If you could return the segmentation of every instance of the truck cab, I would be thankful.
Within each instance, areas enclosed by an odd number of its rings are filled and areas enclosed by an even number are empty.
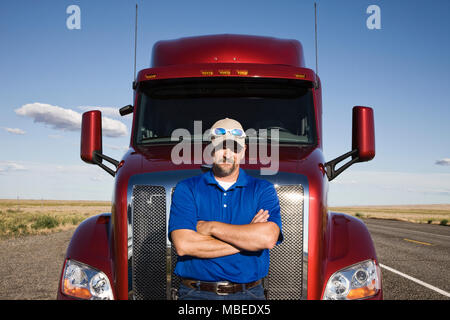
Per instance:
[[[352,164],[371,160],[375,155],[373,108],[357,106],[352,109],[352,149],[336,159],[325,161],[323,151],[321,83],[317,74],[305,66],[303,48],[299,41],[257,36],[224,34],[183,38],[156,42],[153,48],[151,67],[140,71],[133,84],[134,103],[119,110],[123,116],[130,114],[133,118],[129,149],[120,161],[110,158],[102,153],[101,111],[93,110],[83,114],[81,138],[81,157],[84,162],[98,165],[114,177],[111,213],[103,213],[81,222],[71,239],[62,268],[58,299],[176,299],[179,280],[173,273],[177,256],[167,234],[171,197],[178,181],[210,170],[209,129],[215,121],[225,118],[237,119],[246,130],[247,148],[241,167],[249,174],[274,183],[280,203],[284,241],[270,251],[270,270],[263,283],[267,299],[343,299],[382,299],[381,273],[371,237],[363,221],[344,214],[330,212],[327,205],[328,183]],[[336,170],[337,164],[347,159],[346,163]]]

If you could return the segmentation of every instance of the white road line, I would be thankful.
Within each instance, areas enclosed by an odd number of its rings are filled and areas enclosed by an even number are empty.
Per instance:
[[[450,293],[426,283],[413,277],[412,277],[401,272],[389,267],[382,264],[378,264],[381,265],[379,266],[387,270],[397,274],[403,277],[419,284],[425,287],[441,294],[445,296],[450,297]]]

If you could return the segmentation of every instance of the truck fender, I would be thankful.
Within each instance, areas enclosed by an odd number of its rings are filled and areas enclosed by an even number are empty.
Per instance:
[[[367,228],[363,221],[355,217],[341,213],[329,212],[327,222],[327,231],[325,234],[324,268],[322,294],[323,295],[328,280],[332,274],[342,269],[366,260],[374,260],[378,266],[378,262],[373,241]],[[382,297],[381,289],[376,298],[381,299]]]
[[[67,249],[65,258],[60,277],[60,281],[58,285],[58,299],[71,299],[61,293],[61,282],[66,262],[69,258],[90,266],[101,271],[107,275],[114,291],[114,281],[112,263],[112,253],[111,246],[112,240],[111,213],[103,213],[86,219],[78,226],[73,235]]]

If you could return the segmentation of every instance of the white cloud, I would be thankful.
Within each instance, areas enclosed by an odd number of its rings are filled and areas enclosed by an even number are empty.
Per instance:
[[[118,137],[127,135],[127,129],[126,125],[121,122],[117,120],[111,119],[106,117],[102,117],[102,130],[104,135],[110,137]]]
[[[11,128],[3,127],[4,130],[10,133],[20,135],[24,135],[26,132],[24,130],[17,128]]]
[[[448,166],[450,166],[450,158],[443,158],[445,159],[438,160],[434,163],[437,165]]]
[[[11,161],[0,161],[0,174],[3,174],[8,172],[21,171],[26,171],[27,169],[26,167],[18,163]]]
[[[26,104],[14,111],[19,115],[32,118],[34,122],[48,124],[54,129],[60,130],[77,131],[81,130],[81,123],[82,115],[79,113],[73,110],[47,104],[37,103],[33,103],[31,104]],[[102,126],[104,135],[110,137],[116,137],[125,136],[127,133],[127,126],[120,121],[111,119],[106,117],[102,117]]]
[[[115,118],[120,118],[121,116],[119,112],[119,108],[109,107],[101,107],[85,106],[81,106],[77,108],[83,111],[83,112],[88,111],[94,110],[98,110],[102,112],[102,115],[104,115]]]
[[[81,114],[69,109],[62,108],[62,107],[39,103],[33,103],[31,104],[26,104],[19,108],[15,110],[16,114],[32,118],[36,122],[44,123],[50,125],[55,129],[60,129],[72,131],[78,131],[81,127]]]

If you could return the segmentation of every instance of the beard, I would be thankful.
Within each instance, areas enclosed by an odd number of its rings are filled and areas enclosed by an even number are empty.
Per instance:
[[[228,176],[234,172],[238,165],[232,158],[225,158],[225,157],[218,162],[214,162],[212,168],[214,175],[218,177],[224,177]]]

